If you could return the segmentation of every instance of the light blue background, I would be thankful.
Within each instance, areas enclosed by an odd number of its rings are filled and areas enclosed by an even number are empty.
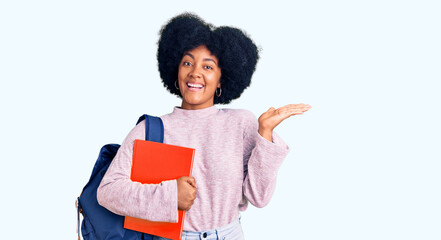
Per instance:
[[[164,115],[181,102],[163,88],[157,71],[156,52],[159,28],[171,17],[184,11],[193,11],[214,25],[230,25],[246,30],[263,50],[251,86],[242,97],[226,107],[250,109],[257,117],[271,106],[279,107],[289,103],[306,103],[313,106],[307,113],[287,120],[275,129],[291,147],[291,151],[280,169],[276,191],[270,204],[262,209],[251,207],[241,215],[246,239],[297,239],[301,240],[342,239],[441,239],[441,157],[440,98],[441,62],[441,7],[439,1],[268,1],[264,2],[218,1],[94,1],[1,1],[0,6],[0,28],[1,180],[2,237],[9,239],[75,239],[76,214],[73,202],[87,181],[100,147],[109,142],[120,143],[142,113]]]

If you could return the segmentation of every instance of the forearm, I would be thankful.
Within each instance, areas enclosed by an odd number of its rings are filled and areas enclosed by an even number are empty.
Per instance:
[[[97,199],[100,205],[117,214],[127,216],[145,219],[153,221],[173,222],[177,222],[178,218],[177,193],[177,187],[176,180],[165,181],[160,184],[143,184],[131,181],[130,177],[131,167],[131,156],[121,148],[107,171],[97,191]]]
[[[276,135],[272,135],[271,138],[274,142],[269,141],[261,135],[257,136],[256,146],[253,150],[248,161],[246,177],[245,177],[243,185],[243,191],[246,198],[256,207],[263,207],[268,204],[275,189],[278,170],[280,167],[289,150],[285,143]]]

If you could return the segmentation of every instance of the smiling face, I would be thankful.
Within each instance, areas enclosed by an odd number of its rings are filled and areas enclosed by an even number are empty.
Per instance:
[[[206,108],[214,105],[214,97],[216,89],[220,87],[221,70],[218,65],[218,60],[216,56],[212,55],[210,51],[203,45],[184,53],[178,69],[178,81],[179,87],[182,97],[182,102],[181,106],[183,109],[194,110]]]

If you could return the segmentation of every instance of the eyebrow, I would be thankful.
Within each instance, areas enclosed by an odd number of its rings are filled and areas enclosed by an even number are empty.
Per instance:
[[[216,61],[214,59],[210,58],[204,58],[203,61],[212,61],[213,62],[217,65]],[[184,57],[186,55],[190,56],[192,59],[195,59],[193,55],[190,53],[184,53]]]

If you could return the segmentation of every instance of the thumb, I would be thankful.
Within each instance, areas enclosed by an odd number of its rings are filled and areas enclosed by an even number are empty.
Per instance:
[[[195,178],[191,177],[190,176],[187,180],[188,183],[195,188],[196,188],[196,185]]]

